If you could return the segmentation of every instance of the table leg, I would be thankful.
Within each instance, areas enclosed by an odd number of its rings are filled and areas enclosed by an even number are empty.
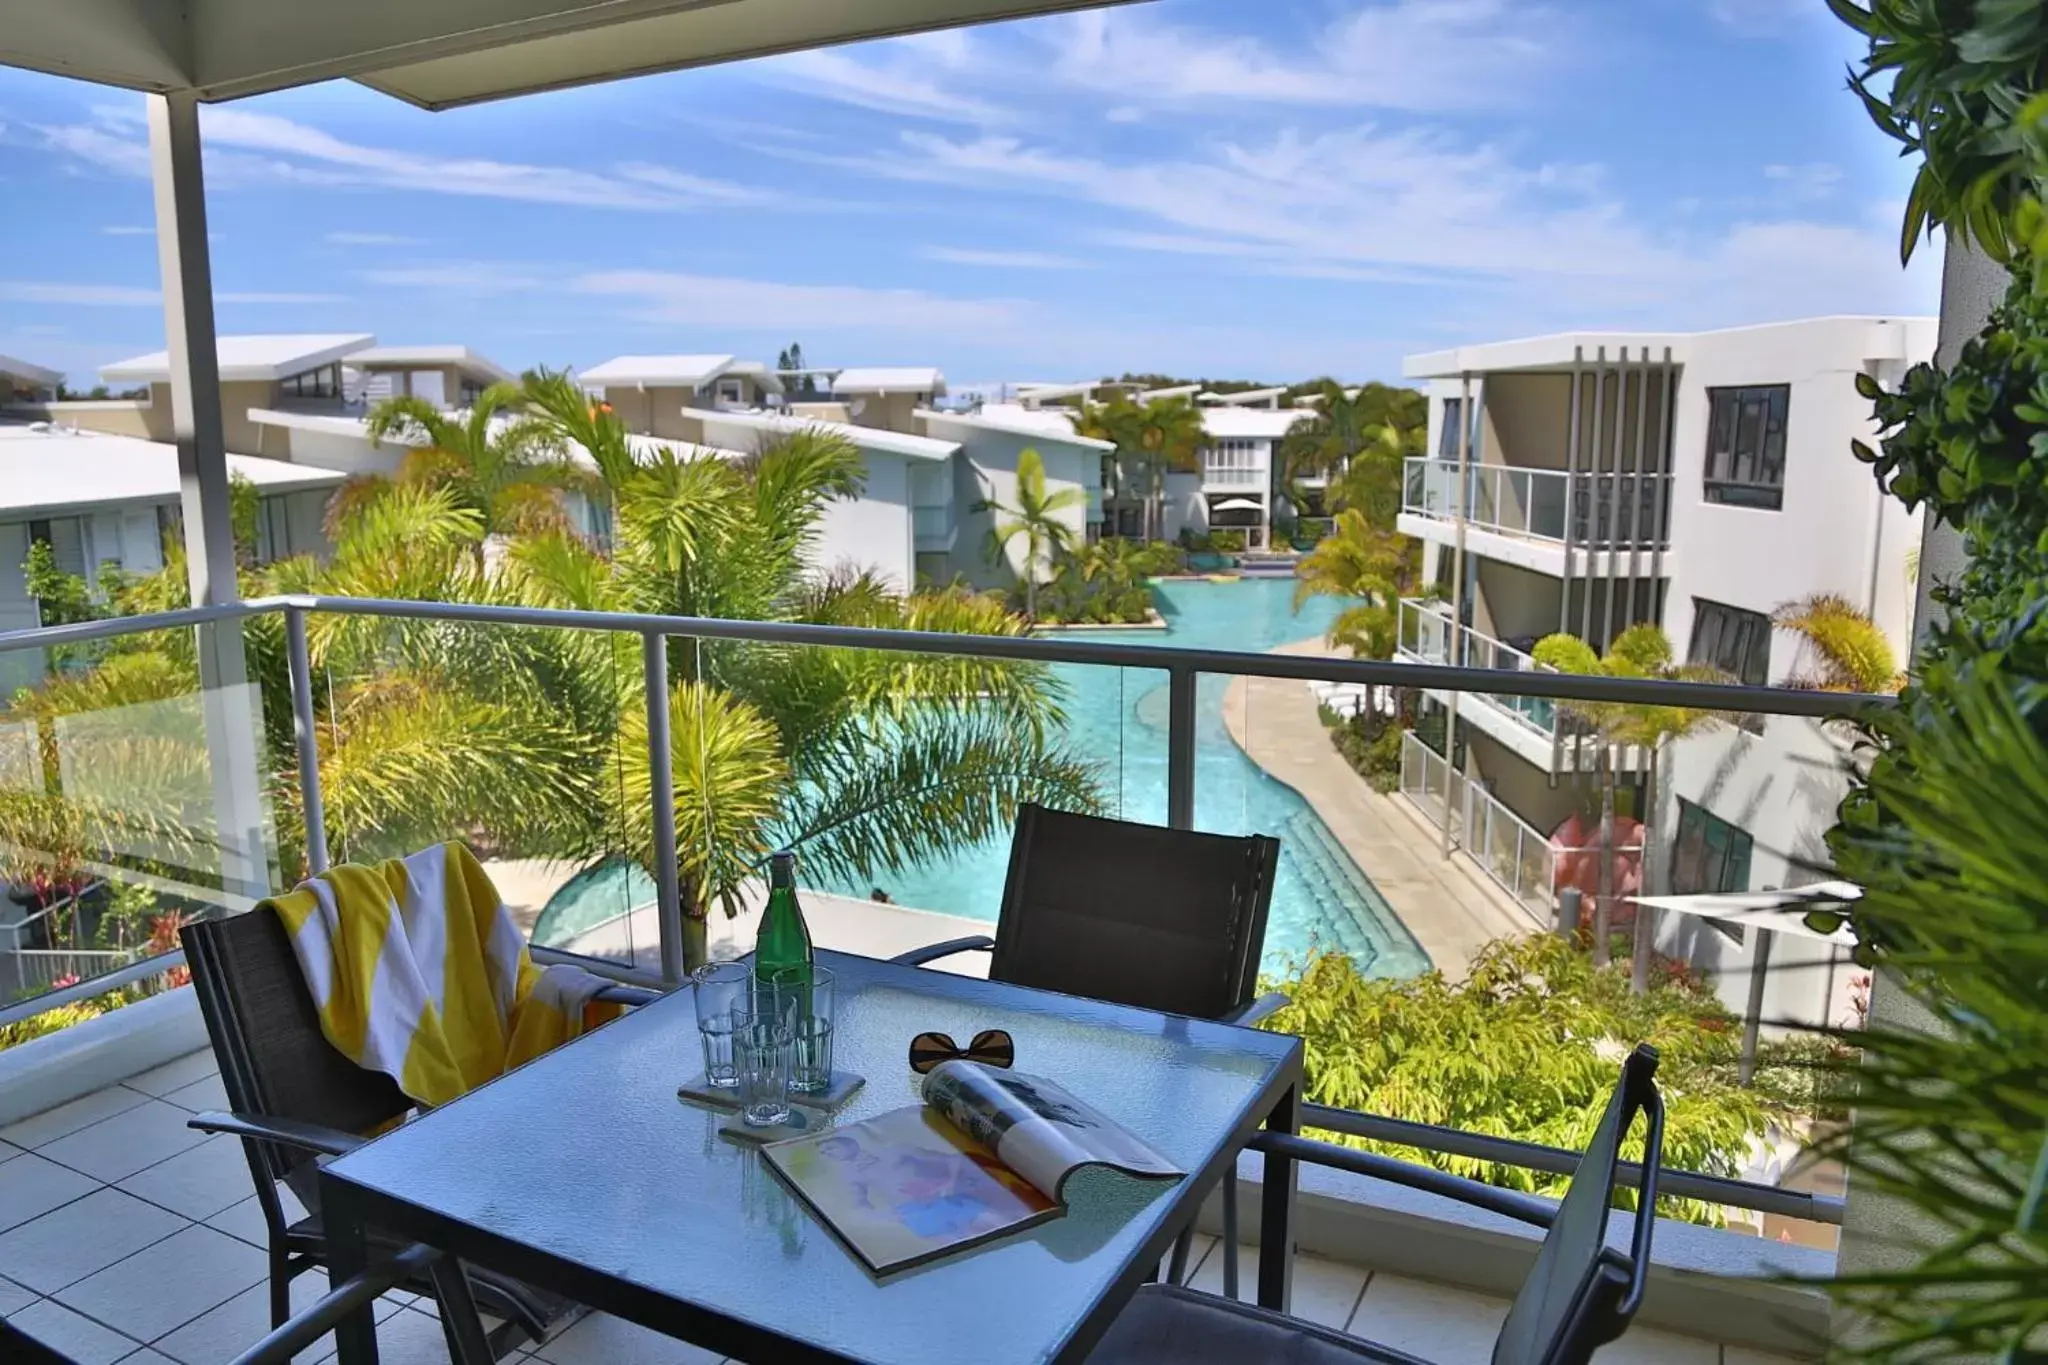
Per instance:
[[[338,1285],[367,1270],[368,1254],[365,1226],[346,1187],[323,1178],[320,1187],[322,1221],[326,1241],[329,1283]],[[373,1305],[367,1304],[343,1318],[336,1326],[337,1365],[379,1365]]]
[[[1289,1310],[1294,1253],[1292,1223],[1296,1184],[1296,1163],[1293,1158],[1265,1152],[1261,1201],[1258,1304],[1281,1313]],[[1299,1133],[1300,1087],[1289,1086],[1266,1119],[1266,1129],[1291,1135]]]

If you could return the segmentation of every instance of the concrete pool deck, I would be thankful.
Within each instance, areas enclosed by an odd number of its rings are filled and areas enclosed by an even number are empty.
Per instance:
[[[1545,926],[1457,858],[1444,859],[1434,831],[1395,796],[1375,792],[1336,751],[1320,719],[1314,698],[1301,680],[1234,677],[1225,694],[1222,713],[1230,737],[1261,770],[1292,788],[1309,804],[1443,974],[1452,981],[1463,979],[1478,948],[1501,937],[1522,937]],[[1327,658],[1340,656],[1319,638],[1278,647],[1271,652]]]

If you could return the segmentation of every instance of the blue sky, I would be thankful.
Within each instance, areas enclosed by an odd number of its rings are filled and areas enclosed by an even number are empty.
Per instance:
[[[1153,3],[690,71],[432,115],[344,82],[210,108],[204,118],[219,319],[223,331],[371,331],[385,344],[465,342],[509,366],[591,364],[618,353],[728,351],[766,359],[794,339],[815,364],[940,364],[954,382],[1064,378],[1130,369],[1274,379],[1395,377],[1403,353],[1573,327],[1683,330],[1833,312],[1934,312],[1938,250],[1900,272],[1894,242],[1909,171],[1842,87],[1853,38],[1813,0],[1159,0]],[[141,97],[0,68],[0,350],[90,379],[96,365],[162,345]]]

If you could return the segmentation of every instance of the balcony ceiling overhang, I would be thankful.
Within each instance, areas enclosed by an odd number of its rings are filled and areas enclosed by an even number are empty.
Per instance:
[[[1102,6],[1103,0],[612,0],[358,0],[336,5],[256,0],[67,0],[10,7],[0,31],[0,63],[141,91],[227,100],[330,79],[348,78],[430,110],[545,90],[863,40]]]

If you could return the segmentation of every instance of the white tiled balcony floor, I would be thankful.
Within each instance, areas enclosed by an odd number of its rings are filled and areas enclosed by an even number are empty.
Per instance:
[[[192,1111],[226,1107],[211,1054],[201,1051],[0,1131],[0,1314],[87,1365],[218,1364],[244,1349],[269,1330],[264,1227],[238,1141],[198,1134],[184,1125]],[[1448,1365],[1485,1361],[1508,1303],[1500,1298],[1304,1255],[1295,1269],[1295,1313]],[[516,1359],[548,1365],[717,1365],[715,1355],[596,1314]],[[1608,1365],[1793,1365],[1783,1358],[1639,1327],[1597,1357]],[[389,1365],[445,1365],[447,1355],[432,1301],[394,1293],[379,1305],[380,1356]],[[1196,1287],[1221,1293],[1223,1261],[1212,1238],[1202,1238],[1191,1280]],[[324,1275],[313,1270],[294,1284],[299,1308],[325,1292]],[[1240,1264],[1240,1292],[1249,1297],[1256,1282],[1257,1247],[1244,1247]],[[310,1363],[332,1355],[330,1338],[300,1358]]]

